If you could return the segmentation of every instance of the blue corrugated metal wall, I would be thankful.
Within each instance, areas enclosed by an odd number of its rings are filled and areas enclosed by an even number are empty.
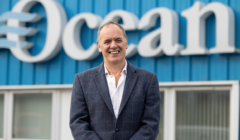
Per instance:
[[[159,80],[163,82],[168,81],[195,81],[218,80],[240,80],[240,55],[238,54],[209,55],[193,56],[177,56],[175,57],[163,56],[156,58],[144,58],[137,54],[137,55],[128,60],[134,65],[148,70],[157,73]],[[44,84],[70,84],[73,82],[74,74],[99,65],[103,60],[101,55],[96,59],[92,61],[76,61],[67,56],[63,50],[53,59],[44,63],[29,63],[21,62],[13,56],[9,50],[5,49],[0,49],[0,85],[21,85]],[[69,19],[78,13],[89,12],[99,15],[104,18],[109,12],[118,9],[123,9],[132,12],[140,18],[147,12],[153,8],[158,7],[166,7],[174,10],[179,14],[179,43],[186,46],[186,19],[180,15],[182,11],[192,6],[195,0],[58,0],[63,6]],[[35,46],[30,51],[32,55],[38,54],[42,48],[46,38],[47,21],[46,14],[42,5],[37,3],[31,11],[39,13],[44,17],[40,22],[28,25],[38,29],[39,31],[37,35],[27,38],[28,41],[34,42]],[[202,2],[209,3],[215,1],[217,1],[229,6],[234,10],[235,16],[235,41],[236,47],[240,48],[240,0],[201,0]],[[215,16],[211,15],[207,20],[206,45],[208,49],[215,45]],[[85,48],[88,48],[92,43],[96,41],[97,35],[97,30],[90,30],[85,24],[80,37]],[[149,31],[133,31],[127,32],[129,43],[133,43],[138,44],[138,41],[145,35],[160,26],[160,17],[157,26]],[[0,14],[10,10],[19,0],[0,0]]]

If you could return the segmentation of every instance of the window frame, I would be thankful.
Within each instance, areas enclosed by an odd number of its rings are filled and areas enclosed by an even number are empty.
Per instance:
[[[1,91],[0,90],[0,95],[3,95],[4,96],[3,101],[4,108],[3,109],[3,115],[4,113],[3,118],[3,137],[0,137],[0,140],[5,140],[6,129],[5,131],[4,127],[5,129],[7,125],[6,120],[7,117],[5,112],[6,110],[6,93]]]
[[[39,86],[35,86],[33,85],[32,87],[26,86],[8,86],[8,89],[5,88],[7,87],[0,87],[0,92],[3,93],[4,93],[4,126],[3,139],[1,137],[0,140],[56,140],[59,139],[60,111],[60,90],[56,89],[43,88],[39,88]],[[33,139],[13,138],[12,136],[13,126],[13,119],[14,99],[14,95],[16,94],[51,94],[52,96],[52,104],[51,109],[52,107],[51,122],[51,138],[49,139]]]
[[[204,81],[202,82],[159,82],[160,90],[164,92],[164,110],[169,110],[164,112],[164,122],[163,129],[164,127],[163,139],[166,140],[175,140],[176,130],[176,97],[177,91],[185,91],[208,90],[213,91],[218,90],[229,90],[230,94],[230,104],[229,125],[229,130],[230,128],[229,136],[229,140],[238,140],[239,132],[239,81]]]

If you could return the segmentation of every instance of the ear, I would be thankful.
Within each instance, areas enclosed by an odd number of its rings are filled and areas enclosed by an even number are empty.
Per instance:
[[[126,49],[128,49],[128,39],[126,39]]]
[[[99,52],[102,52],[102,48],[101,48],[99,43],[97,42],[96,41],[98,48]]]

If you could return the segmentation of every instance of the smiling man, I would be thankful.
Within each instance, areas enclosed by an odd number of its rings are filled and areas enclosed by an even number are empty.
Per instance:
[[[125,32],[121,25],[111,21],[99,27],[97,43],[99,51],[103,54],[104,62],[99,66],[75,75],[72,93],[70,117],[70,126],[74,140],[155,140],[159,130],[160,110],[160,97],[158,81],[156,74],[150,72],[133,66],[128,62],[127,62],[125,58],[128,40]]]

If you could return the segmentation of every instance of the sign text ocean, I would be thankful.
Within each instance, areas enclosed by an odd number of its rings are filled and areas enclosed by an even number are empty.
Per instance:
[[[179,23],[178,15],[175,11],[162,7],[152,9],[146,13],[139,20],[137,16],[130,12],[122,10],[116,10],[109,13],[103,19],[99,16],[91,13],[81,13],[74,16],[67,23],[67,17],[64,9],[57,1],[51,0],[20,0],[13,8],[11,12],[6,12],[0,16],[0,23],[7,22],[7,26],[0,26],[0,36],[6,35],[6,39],[0,38],[0,48],[8,48],[19,60],[32,63],[48,61],[57,55],[63,46],[64,49],[67,55],[76,60],[94,60],[99,54],[97,45],[94,42],[86,51],[83,47],[80,38],[80,34],[82,27],[85,22],[90,29],[98,29],[103,24],[110,20],[118,22],[121,18],[123,22],[122,25],[126,31],[143,30],[148,30],[156,26],[157,20],[160,15],[161,19],[161,27],[150,32],[148,34],[141,38],[138,44],[130,44],[125,56],[129,58],[133,56],[137,53],[144,57],[159,57],[165,54],[169,56],[182,55],[201,55],[219,53],[238,53],[239,51],[235,46],[235,25],[234,12],[230,7],[218,2],[213,2],[206,5],[201,2],[195,2],[193,6],[181,12],[181,15],[187,19],[187,44],[185,49],[178,41],[179,35]],[[27,50],[35,45],[26,41],[25,37],[35,35],[38,30],[31,28],[27,28],[25,25],[26,22],[37,22],[41,19],[41,15],[29,13],[30,9],[39,1],[45,9],[48,18],[47,23],[47,35],[45,44],[41,52],[37,56],[32,56]],[[208,50],[205,45],[206,31],[206,19],[213,13],[216,18],[216,46]],[[157,47],[157,45],[160,40],[160,43]]]

